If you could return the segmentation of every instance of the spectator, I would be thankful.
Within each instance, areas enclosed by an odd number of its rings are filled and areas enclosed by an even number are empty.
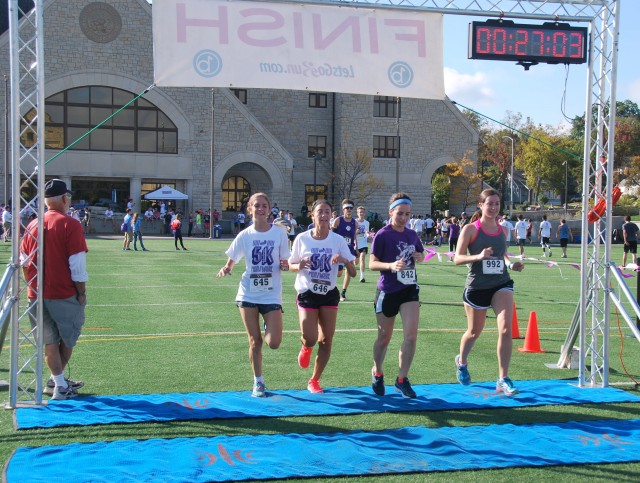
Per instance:
[[[148,251],[144,246],[141,230],[141,221],[139,218],[139,214],[135,213],[132,218],[132,222],[134,250],[137,251],[137,241],[139,240],[142,251]]]
[[[131,213],[131,209],[127,209],[126,214],[123,221],[123,227],[122,225],[124,235],[123,240],[123,251],[127,250],[131,250],[130,245],[133,238],[133,233],[132,220],[133,218]]]
[[[10,240],[12,224],[12,216],[10,207],[6,206],[2,214],[3,237],[5,242],[9,242]]]
[[[175,218],[171,223],[171,230],[173,231],[175,247],[176,250],[179,250],[178,245],[179,240],[182,250],[187,251],[183,243],[182,232],[182,214],[177,214]]]
[[[71,357],[85,319],[87,270],[86,265],[87,246],[81,225],[70,219],[66,214],[71,202],[71,193],[62,180],[54,179],[47,182],[45,186],[45,203],[48,209],[43,220],[47,240],[43,248],[43,283],[42,292],[43,300],[42,309],[44,354],[46,363],[52,374],[46,385],[44,392],[51,395],[53,400],[63,400],[78,396],[77,390],[85,384],[65,378],[64,371]],[[37,271],[36,262],[38,220],[33,220],[27,227],[21,245],[21,256],[25,278],[30,281],[28,288],[28,296],[31,306],[35,308]]]

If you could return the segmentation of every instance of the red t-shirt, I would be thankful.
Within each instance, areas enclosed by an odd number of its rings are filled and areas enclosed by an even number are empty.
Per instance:
[[[76,295],[75,285],[71,278],[69,263],[69,256],[88,251],[81,222],[60,212],[50,209],[44,216],[44,269],[43,282],[44,288],[43,297],[49,299],[64,299]],[[22,253],[28,256],[37,248],[38,219],[34,219],[27,227],[22,241],[21,248]],[[26,268],[28,280],[35,275],[37,261],[35,257]],[[34,290],[37,280],[33,280],[29,286],[28,297],[32,298],[36,296]]]

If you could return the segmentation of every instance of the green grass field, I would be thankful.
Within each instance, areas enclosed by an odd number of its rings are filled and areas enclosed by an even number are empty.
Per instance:
[[[253,381],[247,354],[247,340],[234,300],[241,271],[237,268],[231,277],[215,279],[216,272],[224,262],[229,240],[185,239],[188,252],[175,251],[172,239],[147,239],[148,252],[122,252],[120,239],[90,238],[87,321],[66,375],[86,382],[82,395],[249,390]],[[628,419],[640,416],[638,404],[609,404],[508,409],[370,414],[349,416],[218,420],[58,428],[14,431],[11,410],[0,411],[0,462],[4,466],[12,451],[18,447],[129,439],[164,438],[246,434],[370,430],[420,425],[431,427],[460,425],[521,424],[598,419]],[[544,363],[556,363],[579,297],[579,272],[568,266],[548,268],[542,263],[528,262],[525,271],[514,274],[520,333],[524,336],[530,311],[536,311],[543,353],[521,353],[514,349],[510,373],[517,385],[517,380],[577,378],[577,371],[548,369]],[[415,384],[456,382],[453,359],[466,324],[461,298],[466,268],[433,259],[420,267],[421,299],[421,326],[417,351],[409,378]],[[351,281],[347,302],[341,304],[332,358],[321,381],[323,386],[368,386],[376,327],[372,304],[376,277],[368,271],[366,284]],[[355,478],[348,481],[503,481],[533,480],[566,481],[637,481],[640,464],[621,464],[472,471]],[[299,332],[292,272],[284,277],[284,340],[277,352],[264,348],[264,372],[268,389],[304,389],[311,371],[298,368]],[[640,377],[640,350],[627,325],[611,316],[610,383],[634,391],[620,361],[637,381]],[[492,381],[497,377],[495,317],[490,317],[485,331],[471,354],[469,366],[474,381]],[[388,384],[395,376],[401,325],[399,321],[384,365]],[[0,354],[0,379],[9,379],[9,346]],[[11,256],[9,243],[0,245],[0,262],[6,264]],[[570,246],[568,262],[578,262],[579,246]],[[540,256],[540,247],[535,245],[524,252],[529,256]],[[7,391],[0,393],[3,402],[9,398]],[[513,347],[522,347],[523,340],[517,340]],[[629,278],[633,293],[636,281]],[[559,246],[553,255],[560,256]]]

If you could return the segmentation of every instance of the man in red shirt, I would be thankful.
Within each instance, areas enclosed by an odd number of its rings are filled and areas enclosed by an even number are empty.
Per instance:
[[[58,179],[52,179],[45,184],[45,203],[48,209],[44,216],[43,269],[42,284],[43,312],[43,342],[45,346],[45,360],[52,374],[48,382],[44,392],[52,395],[52,399],[68,399],[77,395],[77,390],[83,383],[64,378],[64,371],[79,337],[85,318],[87,272],[86,267],[86,254],[88,250],[81,223],[66,214],[70,207],[71,193],[64,182]],[[38,219],[31,222],[26,229],[21,245],[21,258],[25,278],[28,282],[28,298],[35,304],[37,285],[37,255],[43,251],[38,251]]]

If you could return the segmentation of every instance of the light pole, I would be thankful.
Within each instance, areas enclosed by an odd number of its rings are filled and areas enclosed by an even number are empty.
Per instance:
[[[565,219],[567,218],[568,202],[568,161],[566,160],[562,163],[565,167],[565,184],[564,209],[564,213]]]
[[[209,239],[214,240],[214,226],[213,222],[214,202],[214,191],[215,185],[214,181],[215,167],[214,159],[215,151],[215,146],[214,142],[215,138],[215,92],[214,88],[211,88],[211,144],[210,149],[211,159],[210,180],[209,221],[210,219],[209,226],[210,228]]]
[[[317,199],[317,163],[323,158],[317,150],[314,156],[314,164],[313,185],[314,185],[313,192],[313,201],[314,203]]]
[[[505,136],[502,138],[508,138],[511,142],[511,158],[510,181],[510,198],[509,217],[512,218],[513,206],[513,185],[514,163],[514,139],[510,136]]]
[[[7,199],[8,195],[8,189],[7,185],[8,181],[9,140],[9,102],[8,81],[8,77],[5,73],[3,76],[4,80],[4,130],[5,134],[4,139],[4,153],[3,176],[4,176],[3,183],[3,203],[6,205],[8,201]]]

